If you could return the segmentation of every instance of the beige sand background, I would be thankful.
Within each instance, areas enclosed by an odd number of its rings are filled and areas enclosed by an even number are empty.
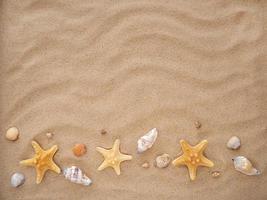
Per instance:
[[[232,0],[210,1],[134,0],[108,1],[27,0],[21,1],[1,0],[1,73],[0,77],[1,95],[1,143],[0,200],[24,200],[89,199],[114,199],[118,200],[131,199],[164,199],[251,200],[267,200],[267,170],[266,101],[266,33],[263,28],[266,23],[265,1]],[[77,164],[95,181],[91,187],[85,187],[68,182],[63,176],[49,171],[40,185],[35,185],[35,172],[33,168],[19,166],[19,161],[30,157],[34,154],[30,144],[32,140],[36,140],[46,149],[57,143],[60,149],[54,158],[61,168]],[[152,164],[156,154],[168,153],[174,158],[180,153],[179,140],[183,138],[194,144],[205,138],[210,142],[205,155],[216,163],[214,169],[200,168],[195,182],[190,182],[186,167],[176,168],[170,166],[166,169],[157,169],[153,167],[147,170],[140,167],[142,162],[148,161]],[[99,173],[96,169],[102,161],[102,156],[94,150],[96,146],[110,147],[116,138],[121,138],[121,151],[134,155],[133,161],[122,163],[122,174],[118,177],[111,168]],[[263,174],[257,177],[249,177],[241,174],[233,169],[231,158],[238,155],[246,155]],[[158,127],[159,136],[154,148],[142,155],[136,155],[136,142],[138,138],[153,127]],[[27,180],[22,187],[15,189],[10,187],[10,175],[17,171],[24,173]],[[21,132],[21,138],[13,143],[5,140],[4,136],[6,129],[11,126],[17,126]],[[230,151],[224,146],[231,135],[239,135],[242,141],[242,148],[237,151]],[[81,158],[74,157],[71,151],[72,146],[80,141],[88,146],[88,153]],[[212,170],[219,170],[222,174],[220,178],[214,179],[210,174]],[[199,131],[193,125],[198,119],[203,125]],[[49,141],[44,134],[49,131],[56,135]],[[104,128],[109,132],[103,137],[99,131]]]

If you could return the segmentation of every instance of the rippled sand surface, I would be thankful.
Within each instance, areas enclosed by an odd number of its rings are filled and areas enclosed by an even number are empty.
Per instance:
[[[1,2],[0,99],[1,158],[0,189],[0,199],[7,200],[54,200],[61,199],[72,200],[101,199],[105,200],[148,199],[158,200],[169,199],[189,200],[193,199],[218,200],[263,200],[267,198],[267,138],[266,119],[267,115],[266,20],[266,2],[247,0],[184,1],[164,0],[107,1],[27,0],[22,1],[5,0]],[[46,149],[57,143],[60,149],[54,158],[61,168],[77,164],[95,181],[91,187],[85,187],[67,182],[63,176],[48,172],[40,185],[35,185],[35,172],[33,168],[19,166],[19,161],[32,156],[33,152],[30,144],[32,140],[36,140]],[[190,182],[186,167],[159,169],[153,168],[154,157],[161,153],[168,153],[174,158],[180,153],[179,140],[183,138],[194,144],[205,138],[210,142],[205,155],[216,163],[214,169],[200,168],[196,181]],[[118,177],[111,168],[99,173],[96,169],[102,161],[102,156],[94,150],[96,146],[110,147],[116,138],[121,138],[121,151],[134,155],[133,161],[122,163],[122,174]],[[246,155],[263,174],[257,177],[249,177],[234,171],[231,158],[238,155]],[[136,155],[136,142],[138,138],[153,127],[158,127],[159,137],[154,147],[143,155]],[[23,172],[26,176],[26,182],[22,187],[15,189],[10,187],[10,175],[16,171]],[[6,141],[4,137],[6,129],[11,126],[17,126],[21,132],[20,139],[14,143]],[[231,135],[238,135],[242,142],[241,150],[233,151],[228,150],[225,144]],[[74,157],[71,151],[72,146],[79,142],[87,144],[88,153],[80,158]],[[221,170],[221,177],[214,179],[210,173],[214,170]],[[149,161],[152,167],[146,170],[139,166],[145,161]],[[55,134],[53,140],[48,140],[44,134],[49,131]],[[203,126],[198,131],[194,125],[194,121],[200,121]],[[104,136],[100,134],[100,129],[106,129],[108,133]]]

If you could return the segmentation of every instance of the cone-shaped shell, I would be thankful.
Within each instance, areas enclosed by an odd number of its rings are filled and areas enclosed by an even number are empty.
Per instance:
[[[158,129],[154,128],[151,130],[143,136],[140,138],[139,139],[137,143],[137,152],[140,153],[141,153],[147,150],[152,147],[157,138],[158,134],[157,130]]]
[[[233,160],[235,169],[240,172],[247,175],[259,175],[260,173],[260,171],[253,167],[252,164],[246,157],[242,156],[238,156],[233,159],[231,160]]]
[[[64,174],[65,178],[74,183],[81,184],[87,186],[91,185],[92,181],[90,178],[89,178],[84,174],[83,174],[82,170],[75,166],[74,166],[64,169]]]

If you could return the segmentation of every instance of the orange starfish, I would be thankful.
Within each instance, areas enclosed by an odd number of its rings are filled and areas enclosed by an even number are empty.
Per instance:
[[[54,163],[53,158],[58,149],[57,145],[52,146],[51,148],[47,150],[43,150],[37,142],[33,141],[32,140],[32,145],[34,149],[35,153],[34,157],[33,158],[21,161],[20,162],[22,165],[35,167],[37,175],[36,179],[36,183],[39,184],[42,180],[47,170],[51,170],[59,174],[61,171],[59,167]]]
[[[173,160],[172,164],[175,166],[186,165],[189,171],[190,178],[191,180],[195,180],[198,166],[213,167],[214,165],[214,163],[208,159],[203,155],[203,152],[207,146],[208,143],[207,140],[203,140],[198,144],[195,146],[191,146],[184,140],[180,140],[181,147],[183,152],[183,155],[182,155],[174,160]]]

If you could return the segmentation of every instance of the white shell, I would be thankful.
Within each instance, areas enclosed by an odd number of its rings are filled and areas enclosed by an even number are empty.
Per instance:
[[[65,178],[74,183],[86,185],[84,186],[88,186],[91,185],[92,181],[91,179],[86,176],[86,175],[82,173],[82,170],[75,166],[71,166],[73,167],[65,168],[63,173],[65,177]]]
[[[259,175],[260,173],[260,171],[253,167],[251,163],[246,157],[242,156],[238,156],[233,159],[231,160],[233,160],[235,169],[240,172],[247,175]]]
[[[6,133],[6,139],[12,141],[14,141],[18,139],[19,135],[19,131],[16,127],[12,127],[8,129]]]
[[[169,164],[171,160],[170,156],[167,154],[163,154],[161,155],[156,157],[155,164],[156,167],[161,168],[166,168]]]
[[[141,153],[152,147],[152,146],[157,138],[158,133],[156,128],[154,128],[151,130],[143,136],[140,138],[139,139],[137,143],[137,152],[140,153]]]
[[[230,149],[236,150],[237,149],[240,147],[241,143],[240,139],[236,136],[232,136],[234,137],[231,137],[227,143],[227,147]]]
[[[14,187],[18,187],[24,183],[25,181],[25,176],[21,173],[14,173],[11,177],[11,185]]]

